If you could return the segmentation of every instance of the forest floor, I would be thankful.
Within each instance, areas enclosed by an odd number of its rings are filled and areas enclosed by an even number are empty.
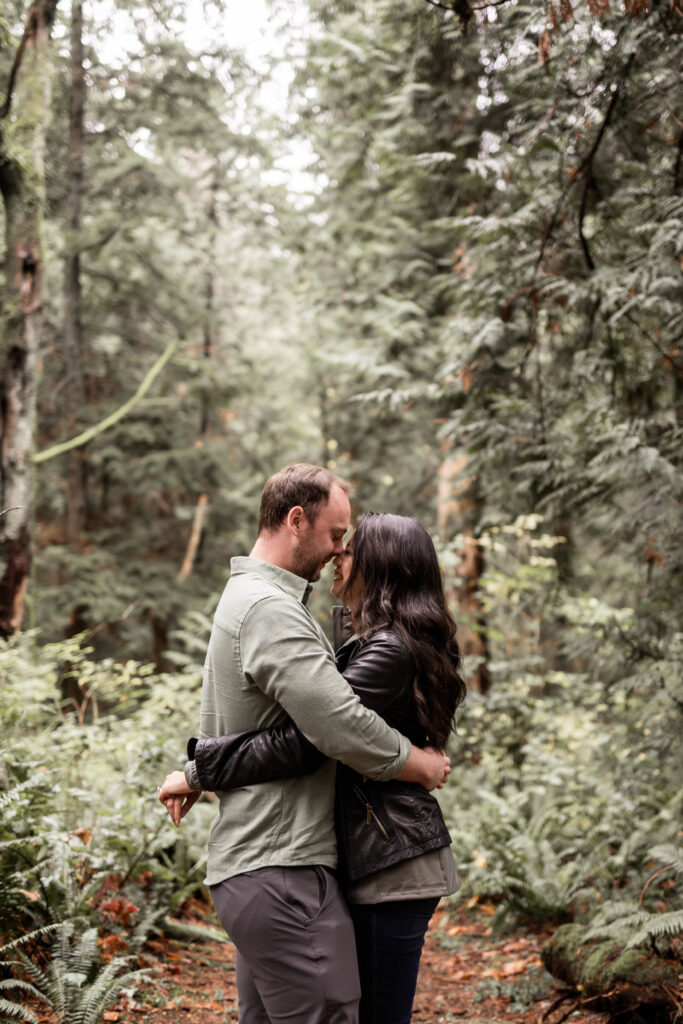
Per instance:
[[[564,990],[542,967],[539,950],[550,932],[521,930],[504,935],[493,933],[486,913],[480,908],[456,912],[439,908],[433,918],[423,954],[413,1016],[413,1024],[435,1024],[452,1021],[464,1024],[605,1024],[607,1016],[577,1007],[573,999],[561,999]],[[223,1024],[237,1020],[237,998],[235,982],[235,950],[233,944],[208,941],[180,941],[163,936],[147,943],[140,957],[141,966],[154,969],[151,979],[140,987],[133,997],[125,997],[105,1014],[103,1020],[120,1024]],[[197,900],[196,909],[201,915],[190,922],[206,926],[206,919]]]

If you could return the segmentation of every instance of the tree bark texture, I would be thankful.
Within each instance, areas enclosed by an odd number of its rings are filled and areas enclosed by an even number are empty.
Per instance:
[[[491,682],[488,667],[488,647],[484,609],[478,594],[479,582],[484,570],[484,551],[474,534],[477,507],[476,480],[467,477],[467,455],[464,451],[456,452],[450,443],[444,446],[442,461],[439,468],[437,502],[437,526],[440,537],[445,541],[455,532],[463,534],[464,541],[457,573],[457,583],[451,596],[458,606],[458,640],[462,653],[480,659],[477,669],[469,675],[468,682],[475,690],[484,693],[490,688]]]
[[[5,212],[6,250],[6,281],[2,307],[2,335],[0,347],[0,510],[7,510],[0,519],[0,633],[6,637],[21,627],[30,564],[33,475],[31,458],[34,439],[37,357],[42,316],[44,173],[45,127],[49,112],[51,89],[50,33],[58,0],[36,0],[29,10],[25,31],[14,61],[0,123],[0,182]]]
[[[70,122],[68,163],[69,167],[66,223],[67,237],[64,272],[64,359],[66,374],[66,431],[68,438],[77,435],[79,414],[84,404],[83,365],[83,343],[81,319],[81,281],[79,243],[84,175],[83,160],[83,139],[85,84],[83,62],[83,6],[81,0],[72,0],[71,27]],[[76,546],[84,528],[85,504],[82,449],[76,448],[67,454],[67,543]]]
[[[215,315],[214,311],[215,293],[215,264],[213,259],[208,259],[205,281],[205,313],[203,327],[203,357],[208,367],[213,359],[215,351]],[[217,196],[220,179],[220,166],[217,162],[210,187],[209,200],[207,215],[209,224],[208,239],[209,252],[213,254],[216,250],[219,226],[217,206]],[[200,429],[200,437],[205,438],[209,430],[211,411],[211,390],[210,386],[205,386],[201,398]]]

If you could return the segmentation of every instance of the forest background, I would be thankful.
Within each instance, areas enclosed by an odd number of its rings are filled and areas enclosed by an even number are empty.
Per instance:
[[[230,44],[230,7],[205,0],[200,46],[184,3],[125,0],[6,0],[0,15],[0,181],[4,219],[0,417],[0,603],[3,753],[0,765],[0,930],[16,968],[1,986],[31,985],[54,1000],[60,977],[82,975],[59,990],[67,1008],[88,997],[93,1022],[113,993],[130,982],[124,954],[138,947],[201,883],[210,805],[201,803],[176,835],[152,794],[197,725],[202,655],[231,556],[250,550],[262,481],[280,466],[299,459],[327,464],[355,484],[355,506],[418,516],[434,536],[464,646],[470,694],[452,743],[453,777],[441,797],[464,880],[457,900],[487,903],[501,927],[515,919],[574,923],[591,942],[639,951],[669,969],[683,923],[681,854],[683,661],[680,606],[682,232],[681,9],[676,0],[513,0],[273,2],[268,31],[279,61],[254,62]],[[53,973],[38,968],[25,937],[38,929]],[[314,608],[325,623],[330,613],[323,583]],[[19,1012],[11,994],[0,1006],[13,1019]]]

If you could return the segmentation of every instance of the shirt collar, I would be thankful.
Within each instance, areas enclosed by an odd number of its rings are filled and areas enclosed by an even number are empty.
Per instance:
[[[307,580],[289,571],[262,560],[246,556],[240,556],[231,558],[231,576],[247,573],[255,574],[273,583],[281,589],[295,598],[305,605],[312,591],[312,586]]]

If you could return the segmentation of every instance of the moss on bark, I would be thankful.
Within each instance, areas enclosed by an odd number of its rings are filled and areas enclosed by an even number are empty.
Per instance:
[[[674,965],[647,949],[624,949],[621,943],[614,940],[586,939],[587,930],[583,925],[570,924],[559,927],[542,949],[541,954],[544,965],[556,977],[573,987],[595,1007],[615,1012],[631,1011],[640,1013],[663,1024],[673,1020],[677,1008],[674,996],[678,985],[678,971]]]

